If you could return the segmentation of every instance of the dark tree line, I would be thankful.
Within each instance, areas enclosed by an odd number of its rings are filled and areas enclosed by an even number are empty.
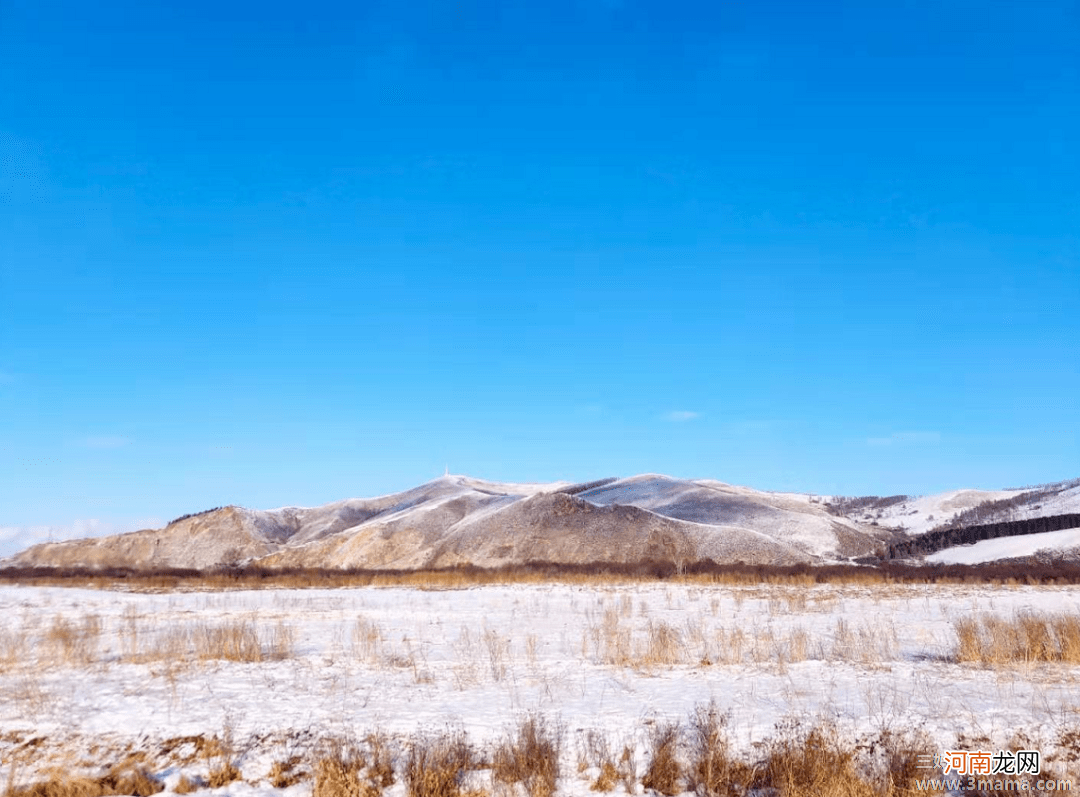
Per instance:
[[[984,540],[1010,536],[1019,536],[1080,527],[1080,514],[1062,514],[1035,518],[937,530],[889,546],[886,556],[887,559],[903,558],[930,554],[949,547],[970,544]]]
[[[860,511],[870,511],[883,509],[912,499],[911,495],[895,495],[884,497],[876,496],[850,497],[838,496],[824,505],[826,510],[831,514],[841,516]]]
[[[52,585],[66,581],[77,585],[83,580],[104,584],[111,580],[175,589],[187,585],[253,587],[275,584],[294,587],[362,586],[387,583],[387,579],[400,578],[406,581],[442,573],[457,574],[476,583],[499,583],[512,578],[579,578],[583,576],[658,579],[715,577],[720,582],[782,584],[791,579],[821,583],[1000,583],[1007,580],[1030,584],[1080,584],[1080,562],[990,563],[975,565],[933,565],[885,562],[863,567],[846,564],[813,565],[805,563],[790,565],[721,564],[706,558],[685,567],[682,575],[672,562],[652,560],[624,563],[597,562],[580,564],[567,564],[537,561],[494,568],[463,565],[425,570],[373,570],[369,569],[273,568],[221,565],[208,569],[154,568],[18,567],[0,568],[0,583]]]
[[[195,517],[208,514],[219,510],[225,508],[225,507],[220,506],[209,509],[182,515],[170,521],[167,525],[172,525],[181,521]]]

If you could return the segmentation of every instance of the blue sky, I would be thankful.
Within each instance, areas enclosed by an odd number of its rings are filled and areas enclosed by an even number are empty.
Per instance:
[[[0,23],[0,552],[39,538],[130,529],[216,505],[307,505],[406,488],[450,470],[504,480],[585,479],[650,471],[818,493],[926,493],[961,486],[1001,487],[1080,476],[1080,10],[1075,2],[733,2],[676,4],[627,0],[401,3],[4,0]]]

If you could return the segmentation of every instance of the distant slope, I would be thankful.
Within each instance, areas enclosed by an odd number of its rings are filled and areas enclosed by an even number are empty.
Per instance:
[[[255,560],[275,550],[279,545],[254,521],[249,511],[235,507],[227,507],[191,517],[172,524],[163,529],[138,531],[114,536],[36,545],[10,559],[9,564],[28,566],[77,567],[116,567],[135,568],[170,567],[203,569],[220,565]]]
[[[899,500],[883,499],[853,499],[854,508],[845,509],[843,500],[832,499],[839,506],[841,515],[859,524],[874,524],[910,535],[916,535],[955,525],[968,526],[1080,512],[1080,479],[1030,487],[995,490],[960,489],[927,496],[897,496]]]

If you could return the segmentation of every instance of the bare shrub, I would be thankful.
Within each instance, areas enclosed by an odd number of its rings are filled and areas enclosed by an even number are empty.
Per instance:
[[[654,790],[669,797],[681,793],[682,767],[678,759],[679,724],[662,722],[655,725],[649,737],[650,757],[642,783],[645,788]]]
[[[463,775],[474,767],[474,755],[472,749],[463,733],[445,733],[436,737],[419,735],[413,738],[405,764],[405,781],[409,797],[459,797],[462,793],[461,784]]]
[[[665,581],[675,577],[676,564],[645,560],[626,563],[600,562],[573,564],[538,562],[495,568],[467,566],[421,570],[307,569],[299,568],[229,567],[206,570],[172,569],[9,567],[0,569],[0,583],[115,589],[119,586],[131,591],[268,589],[273,588],[396,586],[430,589],[459,588],[474,585],[553,582],[607,586]],[[708,585],[773,585],[806,586],[822,583],[856,585],[887,584],[973,584],[977,583],[1080,584],[1080,563],[1061,562],[1036,564],[916,565],[884,561],[871,568],[852,567],[846,564],[809,566],[804,564],[778,565],[721,564],[708,560],[687,563],[678,582]]]
[[[504,741],[495,751],[492,770],[495,781],[509,784],[522,783],[529,797],[550,797],[554,793],[559,775],[559,764],[561,749],[561,730],[548,725],[544,719],[536,716],[529,716],[521,724],[515,736]]]

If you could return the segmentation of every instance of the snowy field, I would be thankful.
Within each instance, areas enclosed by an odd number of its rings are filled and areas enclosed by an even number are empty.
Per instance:
[[[304,758],[328,737],[360,738],[379,730],[399,752],[419,732],[460,729],[480,748],[504,738],[529,714],[541,716],[564,729],[560,793],[586,795],[593,777],[584,753],[589,740],[605,739],[615,749],[631,746],[643,764],[649,728],[668,719],[684,722],[696,707],[713,700],[725,715],[734,750],[749,758],[787,723],[828,723],[853,744],[868,744],[884,732],[925,733],[938,749],[1036,747],[1061,771],[1075,775],[1075,741],[1080,738],[1080,666],[1065,664],[981,666],[954,663],[954,620],[985,612],[1007,618],[1024,611],[1080,612],[1080,587],[902,585],[716,586],[656,584],[598,587],[553,584],[497,586],[435,591],[399,588],[162,593],[150,594],[39,587],[0,587],[0,765],[25,783],[55,767],[92,772],[133,753],[172,790],[184,776],[203,783],[213,762],[199,739],[216,737],[243,777],[214,793],[309,795],[310,777],[282,790],[270,785],[273,763]],[[386,792],[405,794],[401,779]]]

